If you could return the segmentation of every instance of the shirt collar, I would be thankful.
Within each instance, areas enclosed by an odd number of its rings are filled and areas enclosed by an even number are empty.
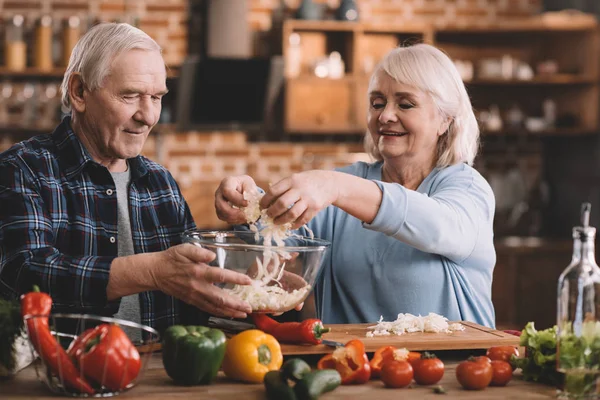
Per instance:
[[[102,168],[106,168],[93,160],[90,154],[81,142],[71,127],[71,116],[66,116],[56,128],[52,134],[53,139],[56,146],[59,157],[59,163],[67,178],[71,179],[82,173],[86,166],[91,165]],[[147,162],[143,157],[139,155],[128,160],[131,171],[131,178],[133,182],[149,173]]]

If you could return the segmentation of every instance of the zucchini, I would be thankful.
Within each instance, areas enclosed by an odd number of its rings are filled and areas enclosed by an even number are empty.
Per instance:
[[[285,362],[282,367],[281,370],[284,379],[289,379],[295,382],[299,382],[305,374],[311,371],[311,367],[303,360],[299,358],[294,358]]]
[[[274,370],[266,373],[265,377],[263,382],[265,386],[267,398],[269,400],[297,400],[293,389],[289,386],[287,381],[280,370]]]
[[[336,389],[341,383],[341,376],[335,369],[326,369],[324,370],[315,370],[304,375],[300,381],[299,380],[294,389],[297,400],[316,400],[322,394]]]

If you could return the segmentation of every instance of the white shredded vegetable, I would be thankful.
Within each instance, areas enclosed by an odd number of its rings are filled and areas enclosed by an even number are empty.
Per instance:
[[[413,332],[450,333],[465,330],[464,326],[458,323],[448,323],[448,319],[438,314],[430,313],[426,316],[417,316],[407,313],[406,314],[400,313],[395,321],[386,322],[381,318],[376,325],[368,327],[371,331],[367,332],[366,337],[393,335],[400,335]]]
[[[251,285],[236,285],[230,289],[224,289],[248,302],[254,311],[272,311],[287,310],[292,308],[305,299],[312,287],[308,284],[303,287],[295,289],[289,292],[282,288],[280,281],[285,271],[286,262],[281,263],[281,260],[289,260],[292,256],[287,252],[278,250],[277,247],[285,247],[284,239],[295,235],[290,233],[292,223],[280,225],[274,224],[273,219],[267,215],[266,210],[261,210],[259,204],[264,194],[256,190],[253,191],[244,191],[243,196],[249,206],[242,208],[251,231],[255,233],[257,243],[262,235],[265,248],[262,261],[257,257],[256,262],[257,271]],[[313,233],[306,227],[311,237],[314,237]],[[277,246],[272,246],[273,242]]]

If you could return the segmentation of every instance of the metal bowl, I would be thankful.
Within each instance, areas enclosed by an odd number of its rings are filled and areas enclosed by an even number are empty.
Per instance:
[[[62,374],[55,371],[41,359],[34,363],[37,376],[53,393],[71,397],[108,397],[115,396],[132,388],[141,380],[149,362],[152,351],[158,348],[160,338],[158,332],[153,328],[133,322],[115,318],[83,314],[73,314],[58,313],[49,315],[29,315],[24,318],[30,346],[34,359],[38,356],[31,341],[33,336],[29,334],[30,325],[36,329],[47,321],[50,327],[57,330],[50,331],[56,340],[56,346],[61,346],[66,350],[79,335],[88,329],[101,324],[118,324],[126,333],[135,330],[141,333],[142,340],[134,342],[140,356],[141,367],[138,374],[125,388],[117,391],[111,390],[98,384],[92,384],[95,390],[93,395],[81,393],[68,387],[62,378]],[[91,383],[84,375],[80,370],[80,377]],[[58,369],[62,371],[62,366],[59,362]],[[68,327],[68,332],[60,331]]]

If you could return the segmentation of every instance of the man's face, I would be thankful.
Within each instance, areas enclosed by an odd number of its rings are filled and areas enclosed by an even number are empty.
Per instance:
[[[113,60],[109,75],[106,76],[101,86],[93,91],[84,90],[85,110],[80,116],[82,126],[88,149],[95,160],[113,170],[115,166],[123,164],[123,160],[139,155],[151,129],[158,122],[161,110],[161,98],[167,92],[166,83],[166,71],[162,56],[158,51],[130,50],[120,54]]]

